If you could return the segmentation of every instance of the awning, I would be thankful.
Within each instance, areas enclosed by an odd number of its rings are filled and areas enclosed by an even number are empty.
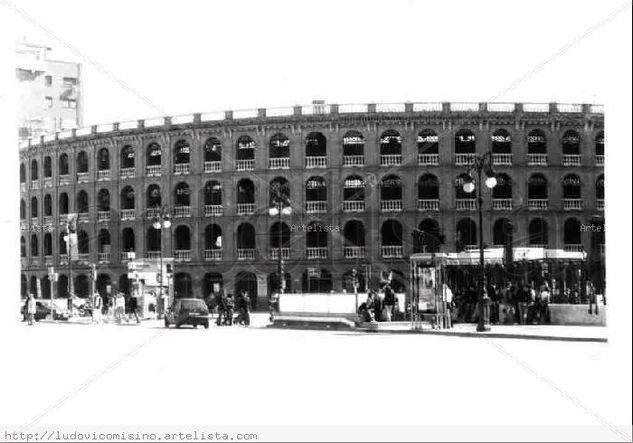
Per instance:
[[[572,252],[559,249],[549,249],[539,248],[519,247],[513,249],[513,261],[516,262],[545,260],[576,260],[580,261],[585,260],[587,256],[586,252]],[[480,261],[479,251],[466,251],[457,253],[424,253],[414,254],[410,256],[410,260],[417,262],[425,262],[430,263],[434,261],[439,264],[451,266],[458,266],[479,265]],[[490,248],[484,250],[484,263],[488,265],[493,264],[504,264],[504,248]]]

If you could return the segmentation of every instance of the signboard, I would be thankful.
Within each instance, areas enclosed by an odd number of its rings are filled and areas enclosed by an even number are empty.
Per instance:
[[[419,267],[415,266],[416,271],[415,275],[416,281],[415,283],[418,289],[418,308],[423,311],[433,309],[435,308],[436,292],[436,284],[435,279],[436,271],[436,267]]]

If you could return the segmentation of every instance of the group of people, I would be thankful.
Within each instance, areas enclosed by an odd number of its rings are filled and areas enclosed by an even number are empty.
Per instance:
[[[216,324],[219,326],[230,326],[234,324],[245,326],[250,326],[250,315],[251,299],[246,290],[241,290],[235,298],[231,293],[226,294],[222,291],[220,291],[214,296],[215,308],[217,315]],[[238,314],[234,317],[235,312]]]
[[[136,323],[140,323],[140,318],[138,314],[138,302],[136,297],[127,297],[122,293],[117,291],[112,295],[103,297],[99,292],[95,292],[88,300],[87,307],[90,312],[92,319],[92,323],[99,324],[106,322],[114,321],[118,323],[129,323],[132,316],[135,318]]]
[[[383,285],[381,294],[373,289],[369,289],[366,301],[359,305],[358,309],[358,313],[361,317],[362,321],[367,322],[376,322],[383,321],[390,322],[394,317],[398,315],[398,300],[390,283],[388,282]]]

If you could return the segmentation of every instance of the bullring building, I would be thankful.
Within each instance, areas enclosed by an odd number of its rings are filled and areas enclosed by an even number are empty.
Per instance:
[[[123,291],[129,291],[127,262],[130,251],[138,258],[174,257],[174,295],[204,297],[220,285],[229,293],[245,287],[261,305],[278,280],[279,253],[283,259],[287,292],[351,291],[351,270],[356,269],[363,278],[391,271],[397,290],[407,289],[408,256],[416,252],[469,250],[479,247],[476,193],[465,193],[461,184],[475,156],[489,152],[498,185],[483,191],[483,243],[489,247],[507,244],[604,253],[604,235],[596,241],[582,226],[604,218],[604,119],[602,106],[585,104],[425,103],[338,105],[316,102],[306,106],[186,115],[100,125],[40,137],[20,146],[22,292],[33,291],[40,285],[44,298],[50,294],[47,271],[52,265],[59,273],[58,296],[68,294],[66,223],[69,214],[77,214],[78,259],[73,265],[74,289],[79,296],[88,295],[91,264],[97,265],[97,289],[113,284]],[[155,229],[157,217],[170,216],[171,227]],[[431,235],[411,235],[418,229]],[[428,238],[443,238],[441,244]]]

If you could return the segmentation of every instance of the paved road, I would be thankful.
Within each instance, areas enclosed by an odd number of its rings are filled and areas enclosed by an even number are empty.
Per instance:
[[[455,424],[454,417],[461,417],[461,424],[497,423],[520,424],[605,424],[620,420],[624,424],[630,416],[611,400],[621,394],[605,383],[611,356],[608,343],[582,343],[415,335],[359,334],[342,331],[316,331],[212,327],[208,330],[187,328],[164,330],[158,321],[134,325],[18,325],[6,345],[13,364],[3,363],[0,392],[16,392],[15,380],[33,380],[18,387],[22,401],[0,402],[0,415],[5,423],[88,424],[107,415],[109,423],[126,424],[152,423],[167,413],[175,424],[209,423],[238,424],[247,420],[254,424],[296,423],[359,424],[380,420],[380,424]],[[416,408],[399,406],[414,397]],[[204,408],[189,399],[205,398]],[[272,398],[282,401],[270,408]]]

